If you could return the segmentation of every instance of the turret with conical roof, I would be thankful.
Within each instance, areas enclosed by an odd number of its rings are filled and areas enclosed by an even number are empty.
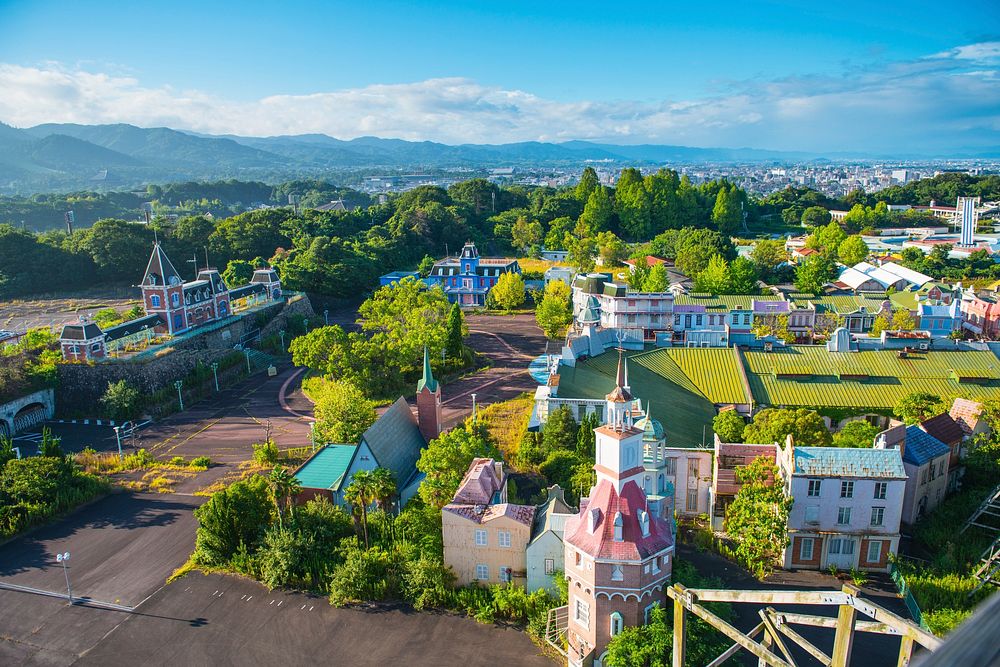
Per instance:
[[[155,242],[152,252],[145,271],[142,283],[143,286],[159,286],[181,284],[183,281],[158,242]]]
[[[423,370],[422,376],[417,385],[417,392],[416,396],[418,425],[421,433],[428,442],[440,435],[442,428],[442,410],[440,384],[433,376],[430,361],[429,351],[426,345],[424,349]]]

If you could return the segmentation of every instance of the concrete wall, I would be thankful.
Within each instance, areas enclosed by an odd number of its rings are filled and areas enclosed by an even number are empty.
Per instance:
[[[0,405],[0,431],[7,435],[13,435],[53,417],[55,402],[53,389],[43,389]]]

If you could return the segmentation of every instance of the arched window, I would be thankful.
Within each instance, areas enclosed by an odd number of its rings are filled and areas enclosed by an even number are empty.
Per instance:
[[[620,613],[614,611],[610,616],[610,635],[615,636],[620,633],[623,627],[623,619]]]
[[[151,307],[154,308],[159,308],[161,303],[159,295],[151,295],[150,299]]]
[[[179,294],[175,291],[171,296],[171,302],[173,307],[178,307],[179,305]]]

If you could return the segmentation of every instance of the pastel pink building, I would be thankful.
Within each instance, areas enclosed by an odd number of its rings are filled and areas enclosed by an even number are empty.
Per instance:
[[[664,585],[670,581],[674,548],[673,526],[669,520],[653,514],[641,485],[643,476],[643,431],[633,426],[632,401],[620,356],[616,388],[607,397],[607,422],[596,430],[596,483],[586,498],[581,499],[579,514],[566,520],[564,539],[565,573],[568,583],[567,656],[570,667],[603,666],[608,642],[625,627],[641,625],[647,621],[651,610],[657,605],[665,605]]]
[[[994,298],[977,295],[970,289],[963,294],[961,302],[961,311],[963,315],[963,327],[979,335],[989,338],[995,338],[1000,330],[1000,305]]]

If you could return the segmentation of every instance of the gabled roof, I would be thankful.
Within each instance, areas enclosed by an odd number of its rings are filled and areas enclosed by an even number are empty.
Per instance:
[[[914,425],[907,426],[905,446],[902,458],[904,462],[914,465],[919,466],[939,457],[950,454],[951,450],[947,445]]]
[[[964,435],[963,431],[959,424],[947,413],[943,413],[934,417],[924,421],[919,426],[923,431],[940,441],[946,444],[957,443],[961,441]]]
[[[331,444],[321,448],[295,471],[294,475],[303,488],[320,489],[335,491],[339,491],[341,485],[353,459],[358,445]]]
[[[794,447],[794,471],[796,475],[812,476],[879,478],[905,479],[907,476],[903,467],[899,451],[895,449],[867,449],[824,447]]]
[[[453,503],[460,504],[478,504],[485,505],[491,503],[504,486],[506,477],[503,472],[502,467],[493,458],[475,458],[465,474],[453,498]]]
[[[102,331],[96,323],[90,322],[80,324],[75,324],[65,325],[60,335],[60,340],[90,340],[98,338],[102,335]]]
[[[184,281],[174,267],[158,242],[154,246],[144,274],[142,283],[145,285],[161,285],[180,284]],[[151,276],[155,279],[150,280]]]
[[[556,484],[548,488],[548,497],[546,502],[536,508],[531,538],[529,544],[546,532],[552,529],[552,515],[574,515],[578,513],[565,502],[563,490]]]
[[[480,524],[501,518],[508,518],[529,527],[532,525],[535,512],[535,506],[527,506],[510,503],[502,503],[500,504],[486,505],[452,504],[446,505],[442,510],[462,517]]]
[[[927,283],[931,282],[933,278],[924,274],[892,262],[884,262],[880,268],[884,271],[899,277],[918,287],[922,286]]]
[[[126,322],[110,328],[105,331],[106,340],[110,342],[139,332],[147,329],[151,329],[164,323],[158,314],[147,315],[147,316]]]
[[[585,508],[578,514],[567,520],[564,535],[564,541],[596,558],[639,561],[644,560],[673,546],[674,542],[670,525],[666,520],[649,515],[649,534],[643,537],[639,521],[639,511],[647,511],[647,497],[633,480],[625,484],[620,495],[610,481],[603,479],[598,482]],[[614,541],[615,519],[621,515],[622,541]],[[596,530],[590,531],[590,514],[597,512]]]
[[[971,434],[981,419],[981,414],[983,410],[983,405],[978,402],[961,398],[956,398],[949,413],[966,434]]]
[[[262,294],[266,293],[266,288],[264,284],[260,283],[252,283],[234,289],[229,292],[230,299],[235,299],[245,297],[254,294]]]
[[[404,398],[400,397],[385,413],[381,415],[363,435],[362,439],[368,446],[380,467],[390,470],[394,475],[398,488],[403,488],[416,472],[415,464],[426,442],[420,432],[416,420]]]

